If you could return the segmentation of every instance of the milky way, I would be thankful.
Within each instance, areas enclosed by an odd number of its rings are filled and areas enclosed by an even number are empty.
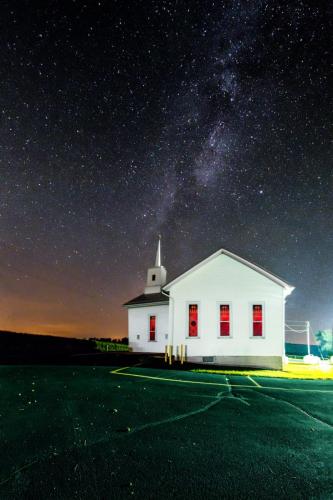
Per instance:
[[[333,326],[333,270],[332,69],[330,47],[332,9],[328,3],[262,1],[248,2],[89,1],[13,1],[1,3],[0,106],[0,195],[0,329],[82,336],[123,336],[126,332],[126,314],[120,305],[143,290],[146,269],[153,261],[158,232],[162,234],[164,260],[170,279],[222,246],[271,270],[297,287],[287,304],[287,318],[311,321],[314,329]]]

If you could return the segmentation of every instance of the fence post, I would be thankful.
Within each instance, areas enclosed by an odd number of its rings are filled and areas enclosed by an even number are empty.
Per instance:
[[[184,361],[184,346],[182,343],[180,346],[180,361],[182,365]]]
[[[172,363],[172,356],[173,346],[171,345],[169,345],[169,365],[173,364]]]
[[[310,322],[308,321],[306,321],[307,340],[307,346],[308,354],[309,356],[311,352],[310,351]]]

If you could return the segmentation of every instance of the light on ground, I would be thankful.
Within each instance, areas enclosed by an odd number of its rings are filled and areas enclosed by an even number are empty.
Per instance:
[[[330,371],[331,368],[329,362],[324,360],[321,360],[319,364],[319,367],[321,371],[326,371],[324,372]]]

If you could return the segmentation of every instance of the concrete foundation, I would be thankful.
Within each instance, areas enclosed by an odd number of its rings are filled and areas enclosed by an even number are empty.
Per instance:
[[[232,366],[236,368],[262,368],[280,370],[283,368],[283,358],[280,356],[191,356],[186,359],[186,361],[201,364],[206,364],[226,366]]]

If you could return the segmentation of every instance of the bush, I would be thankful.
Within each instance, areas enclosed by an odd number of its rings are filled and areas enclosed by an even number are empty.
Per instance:
[[[129,351],[128,345],[123,344],[119,343],[103,341],[96,340],[95,342],[96,346],[97,349],[103,352],[126,351]]]

